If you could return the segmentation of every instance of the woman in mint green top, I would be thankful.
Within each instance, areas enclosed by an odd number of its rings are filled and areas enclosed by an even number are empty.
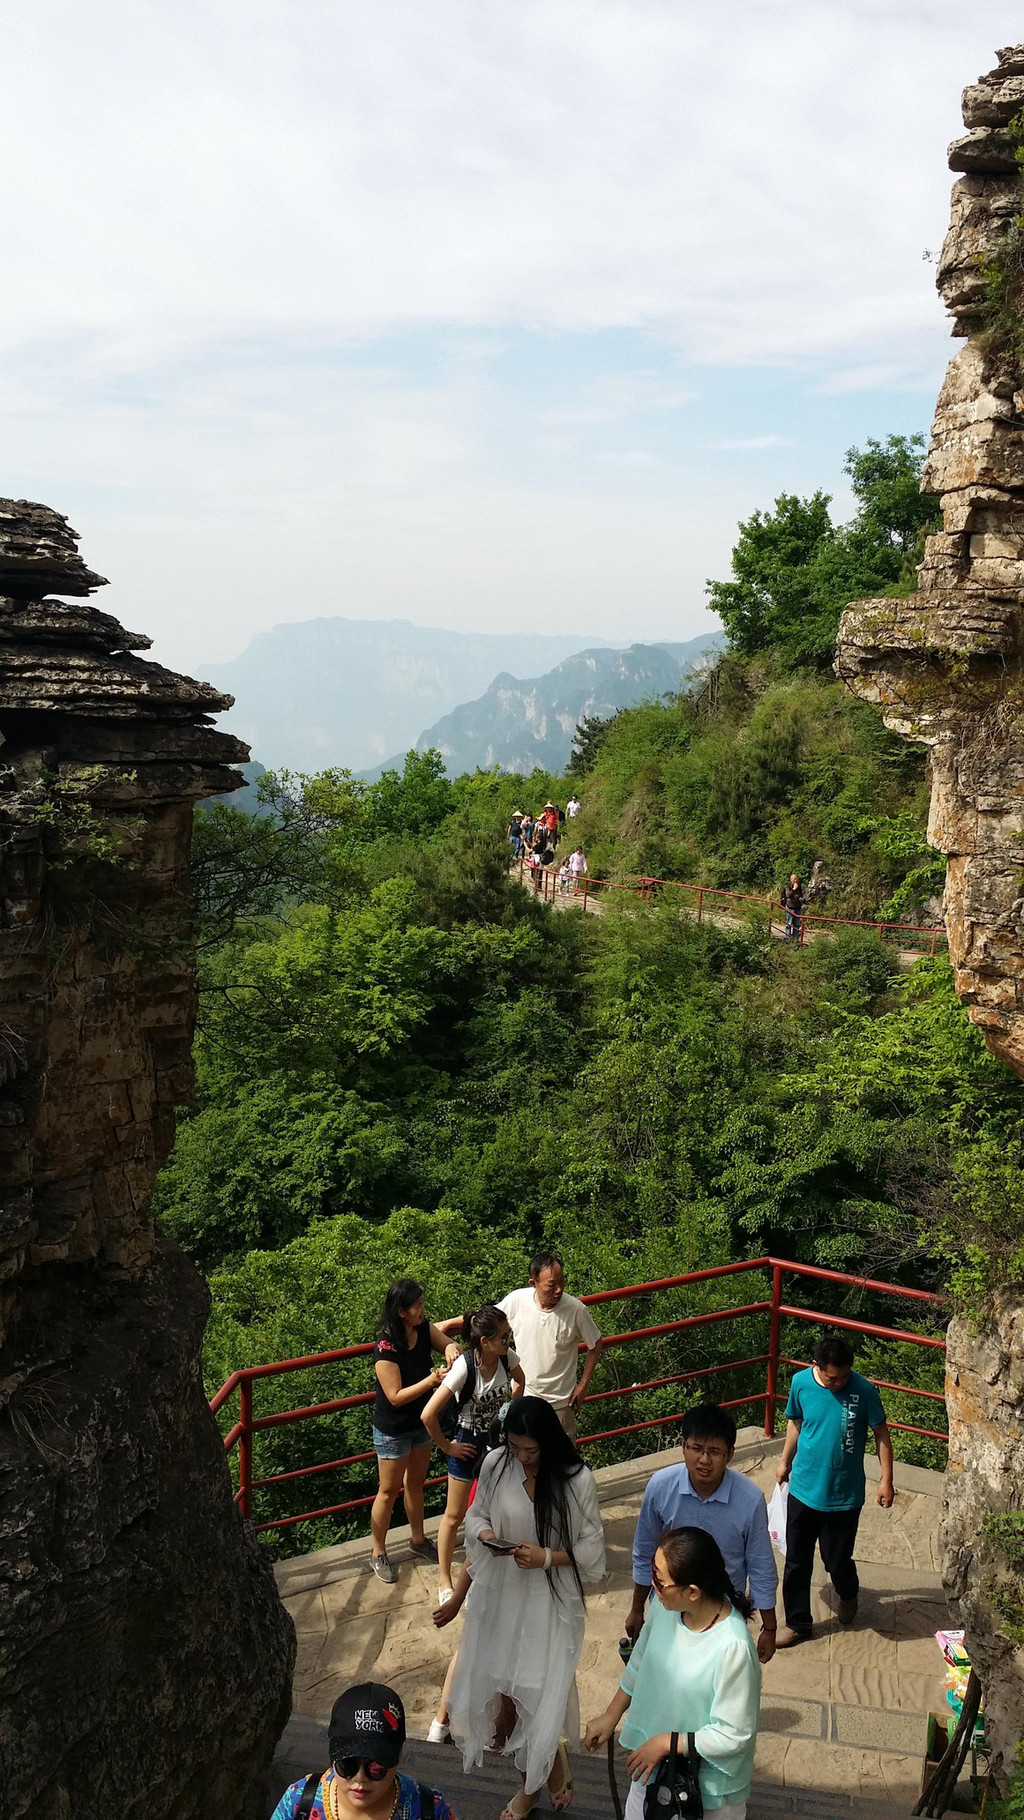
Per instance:
[[[731,1586],[717,1541],[702,1529],[685,1526],[663,1535],[653,1558],[654,1599],[617,1691],[604,1713],[587,1727],[584,1744],[593,1752],[608,1740],[625,1714],[619,1741],[629,1752],[630,1789],[624,1820],[642,1820],[646,1782],[669,1752],[672,1731],[679,1733],[679,1751],[686,1750],[688,1732],[695,1733],[695,1748],[701,1760],[699,1777],[704,1806],[723,1820],[743,1820],[752,1777],[761,1692],[761,1668],[746,1621],[751,1604]]]

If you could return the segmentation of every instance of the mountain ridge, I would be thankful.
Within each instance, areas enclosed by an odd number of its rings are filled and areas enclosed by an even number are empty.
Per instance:
[[[421,733],[414,744],[417,751],[439,750],[450,776],[497,765],[504,771],[528,773],[535,768],[560,773],[568,763],[576,727],[585,716],[604,718],[643,699],[678,691],[688,665],[720,646],[720,634],[708,633],[686,641],[635,643],[624,648],[593,646],[572,654],[540,676],[518,678],[508,670],[499,673],[477,699],[463,703]],[[404,752],[361,774],[366,781],[375,781],[385,769],[402,769]]]
[[[389,754],[412,747],[420,730],[482,693],[497,673],[514,669],[540,675],[578,650],[610,648],[610,642],[587,635],[467,632],[419,626],[408,620],[361,620],[325,615],[278,626],[256,635],[236,659],[203,666],[204,677],[235,697],[235,704],[220,723],[247,743],[266,765],[310,772],[341,764],[356,772],[385,763]]]

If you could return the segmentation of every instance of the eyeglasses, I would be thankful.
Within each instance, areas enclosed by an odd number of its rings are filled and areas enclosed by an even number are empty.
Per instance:
[[[699,1459],[705,1457],[714,1463],[728,1459],[728,1449],[711,1446],[705,1442],[694,1439],[683,1441],[684,1451]]]
[[[342,1780],[353,1780],[362,1766],[369,1781],[380,1782],[388,1775],[390,1766],[358,1757],[342,1757],[334,1760],[333,1767]]]

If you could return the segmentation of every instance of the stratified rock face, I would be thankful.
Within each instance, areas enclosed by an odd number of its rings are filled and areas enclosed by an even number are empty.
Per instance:
[[[966,173],[954,187],[951,225],[939,263],[938,287],[953,316],[953,333],[970,339],[950,364],[937,404],[922,488],[940,497],[944,531],[928,539],[917,592],[908,599],[861,601],[847,610],[841,622],[835,671],[860,697],[879,703],[888,726],[931,747],[930,843],[948,856],[945,912],[958,993],[991,1050],[1024,1076],[1024,375],[1007,337],[991,329],[987,270],[1024,210],[1024,185],[1017,154],[1021,136],[1010,124],[1024,105],[1024,45],[998,52],[999,65],[963,94],[967,134],[950,148],[951,167]]]
[[[1020,1583],[990,1526],[992,1516],[1019,1509],[1021,1487],[1024,1483],[1024,1321],[1018,1299],[1001,1296],[979,1329],[958,1318],[950,1325],[946,1392],[951,1437],[941,1536],[946,1587],[964,1629],[985,1693],[987,1730],[1007,1771],[1015,1767],[1015,1746],[1024,1736],[1024,1664],[1004,1635],[994,1601],[1019,1606]]]
[[[83,565],[67,521],[44,506],[0,499],[0,1437],[0,1819],[164,1815],[170,1820],[259,1816],[263,1769],[287,1712],[293,1640],[267,1565],[234,1508],[220,1440],[203,1395],[199,1362],[207,1292],[191,1264],[155,1234],[148,1206],[156,1173],[173,1140],[174,1106],[190,1093],[195,972],[188,918],[188,857],[194,801],[235,788],[247,749],[213,729],[208,717],[229,703],[214,690],[131,655],[148,644],[87,603],[44,598],[53,589],[83,597],[102,582]]]
[[[917,591],[910,599],[856,602],[841,621],[836,671],[857,695],[880,704],[888,726],[931,747],[930,843],[948,857],[944,910],[957,990],[991,1050],[1024,1076],[1024,379],[1014,338],[990,320],[989,274],[1008,233],[1017,241],[1024,196],[1018,153],[1022,136],[1011,124],[1024,106],[1024,45],[998,52],[998,67],[963,94],[966,135],[950,148],[951,167],[966,173],[954,187],[951,226],[939,264],[938,287],[967,346],[951,361],[938,401],[923,486],[941,499],[944,531],[928,540]],[[948,1331],[947,1398],[951,1436],[944,1537],[944,1580],[983,1682],[995,1765],[1011,1767],[1024,1729],[1024,1658],[1007,1639],[1005,1590],[1014,1579],[991,1532],[992,1521],[1020,1507],[1024,1468],[1024,1304],[1006,1295],[979,1330],[957,1319]]]

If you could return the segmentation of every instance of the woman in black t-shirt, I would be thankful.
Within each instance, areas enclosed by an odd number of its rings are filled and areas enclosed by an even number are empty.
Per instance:
[[[444,1354],[448,1365],[459,1356],[459,1347],[449,1336],[449,1329],[461,1326],[461,1316],[439,1326],[426,1320],[423,1286],[410,1278],[400,1278],[391,1285],[385,1301],[381,1333],[373,1350],[376,1385],[373,1424],[374,1446],[378,1463],[379,1486],[371,1511],[372,1547],[370,1566],[380,1580],[393,1585],[396,1576],[386,1552],[386,1538],[394,1505],[401,1492],[410,1527],[412,1552],[427,1561],[437,1561],[436,1546],[423,1536],[423,1488],[429,1465],[431,1441],[421,1422],[422,1411],[445,1371],[432,1365],[432,1350]]]

